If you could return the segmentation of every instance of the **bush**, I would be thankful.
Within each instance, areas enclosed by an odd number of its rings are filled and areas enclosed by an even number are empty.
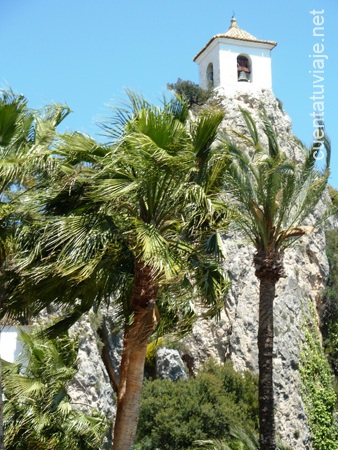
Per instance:
[[[326,232],[326,252],[329,262],[330,270],[322,303],[321,320],[321,330],[323,335],[325,351],[336,376],[338,376],[338,250],[338,231],[334,230],[330,230]]]
[[[243,375],[236,373],[229,363],[219,366],[210,362],[200,371],[196,377],[175,382],[165,380],[146,381],[144,387],[135,450],[150,450],[157,448],[164,450],[170,450],[193,449],[193,441],[208,439],[223,439],[229,437],[230,428],[239,424],[245,424],[253,430],[257,425],[258,403],[256,378],[248,372]]]
[[[194,105],[198,105],[200,106],[204,104],[212,95],[212,90],[204,90],[197,84],[188,80],[184,80],[178,79],[176,83],[167,83],[167,89],[172,90],[184,100],[188,102],[190,107]]]
[[[319,338],[319,331],[316,326],[312,310],[312,324],[305,329],[305,342],[300,355],[300,373],[303,386],[302,395],[305,405],[308,417],[313,447],[316,450],[338,450],[338,427],[334,420],[333,415],[335,408],[336,398],[333,386],[333,377],[330,366],[323,351]]]

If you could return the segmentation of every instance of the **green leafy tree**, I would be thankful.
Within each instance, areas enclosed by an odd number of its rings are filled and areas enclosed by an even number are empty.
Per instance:
[[[77,371],[77,349],[74,341],[65,335],[54,340],[47,340],[32,334],[21,332],[21,339],[24,345],[24,353],[22,357],[23,365],[6,365],[4,372],[4,382],[5,404],[4,412],[5,424],[5,450],[36,450],[40,449],[49,450],[67,450],[71,449],[94,450],[101,448],[107,425],[106,421],[98,415],[88,416],[74,409],[67,392],[67,385],[72,379]]]
[[[257,425],[258,407],[257,380],[255,376],[248,372],[242,374],[235,372],[230,362],[220,367],[212,362],[208,362],[197,374],[195,378],[183,379],[176,382],[165,379],[150,380],[146,381],[142,396],[140,418],[135,449],[150,450],[156,448],[160,448],[164,450],[197,449],[196,440],[217,439],[223,439],[228,443],[231,439],[231,430],[239,423],[245,424],[253,433]]]
[[[200,106],[206,103],[206,102],[212,95],[212,89],[206,90],[202,89],[199,85],[191,81],[178,79],[176,83],[168,83],[167,87],[169,90],[173,90],[176,94],[189,103],[189,106],[198,105]]]
[[[255,273],[260,282],[258,343],[259,355],[260,444],[262,450],[276,450],[275,437],[273,375],[274,304],[276,293],[276,285],[279,279],[284,276],[283,256],[285,248],[309,231],[309,227],[302,226],[303,222],[311,213],[320,199],[327,184],[330,150],[327,138],[307,149],[298,141],[294,140],[294,144],[303,152],[303,162],[296,162],[286,155],[279,146],[276,131],[264,112],[262,116],[262,123],[266,144],[261,142],[255,121],[247,111],[242,110],[242,114],[247,126],[248,134],[236,133],[237,142],[225,136],[224,142],[230,158],[230,163],[226,168],[226,177],[225,186],[236,209],[238,223],[257,251],[254,256]],[[326,167],[322,173],[315,168],[317,154],[323,144],[327,151]]]
[[[174,99],[164,104],[162,108],[152,106],[139,96],[130,95],[131,107],[117,110],[113,121],[103,126],[112,141],[109,145],[100,145],[90,137],[77,133],[60,135],[52,148],[58,175],[52,182],[46,177],[22,199],[29,205],[28,219],[21,230],[22,257],[17,267],[22,280],[8,304],[8,313],[18,312],[23,309],[27,312],[36,313],[53,302],[66,309],[64,318],[49,331],[57,332],[70,326],[84,313],[92,308],[97,309],[101,302],[114,303],[116,314],[123,324],[124,336],[116,418],[114,432],[114,450],[131,449],[136,431],[146,352],[148,339],[157,326],[159,332],[181,328],[185,331],[195,316],[191,303],[192,297],[203,299],[210,313],[217,314],[223,305],[222,296],[229,284],[218,262],[222,255],[220,233],[229,221],[221,189],[225,154],[213,146],[223,113],[206,113],[187,125],[188,111],[186,103]]]

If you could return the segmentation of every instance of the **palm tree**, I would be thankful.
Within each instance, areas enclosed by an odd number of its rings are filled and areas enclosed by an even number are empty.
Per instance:
[[[47,115],[42,116],[28,109],[26,99],[21,95],[16,95],[10,90],[0,92],[0,274],[2,275],[12,252],[13,243],[12,238],[14,230],[17,224],[17,208],[11,200],[30,185],[30,180],[37,174],[38,170],[48,166],[48,161],[44,157],[44,148],[48,147],[48,137],[52,128],[55,128],[67,113],[67,108],[50,108]],[[1,361],[0,357],[0,450],[4,449],[3,423]],[[0,299],[0,314],[6,301],[6,295],[3,284]]]
[[[25,122],[25,114],[26,106],[23,98],[17,98],[10,93],[4,92],[0,99],[0,140],[1,168],[3,173],[7,162],[7,155],[10,154],[12,159],[14,153],[20,145],[25,134],[22,126]],[[8,192],[8,182],[13,181],[7,170],[5,175],[1,177],[1,219],[2,225],[8,222],[8,201],[5,196]],[[9,232],[9,226],[1,226],[0,247],[0,270],[2,269],[6,256],[6,244]],[[4,450],[3,416],[2,371],[1,356],[0,358],[0,450]],[[0,298],[0,308],[2,301],[2,295]]]
[[[255,273],[260,282],[258,346],[259,352],[259,398],[260,444],[262,450],[275,450],[275,432],[273,382],[273,342],[274,332],[273,323],[274,315],[273,311],[276,292],[276,285],[279,279],[284,276],[283,255],[286,247],[312,229],[302,225],[322,197],[329,174],[329,160],[330,152],[329,143],[326,138],[307,149],[295,139],[293,144],[303,151],[303,162],[297,162],[288,157],[279,147],[277,137],[272,125],[263,111],[262,118],[264,134],[268,145],[262,144],[254,120],[247,111],[241,110],[248,129],[248,135],[236,133],[237,140],[241,140],[241,146],[225,135],[224,143],[229,153],[230,163],[226,168],[225,187],[229,193],[236,209],[238,223],[256,249],[254,257]],[[316,156],[322,144],[326,147],[327,153],[326,167],[321,174],[315,167]]]
[[[101,448],[107,424],[105,420],[97,414],[88,416],[74,409],[67,392],[67,385],[72,379],[77,370],[77,348],[75,342],[65,335],[54,340],[43,339],[35,334],[22,332],[21,339],[24,345],[24,352],[21,359],[25,370],[20,370],[21,364],[9,364],[5,366],[4,377],[4,383],[6,399],[4,412],[6,433],[5,442],[7,450],[18,450],[22,449],[33,450],[39,449],[66,450],[73,448],[84,450],[97,450]]]
[[[6,312],[18,312],[24,308],[35,313],[53,302],[66,308],[66,315],[49,332],[67,328],[91,308],[97,309],[101,302],[113,303],[117,314],[124,325],[124,336],[114,436],[114,450],[128,450],[132,448],[137,425],[146,351],[148,340],[163,316],[162,329],[167,329],[170,322],[186,324],[184,318],[193,319],[194,313],[191,303],[192,295],[202,299],[216,315],[222,306],[222,298],[228,282],[216,259],[222,256],[220,233],[229,220],[221,191],[223,166],[226,159],[224,153],[212,148],[223,113],[207,113],[187,124],[188,110],[186,105],[176,99],[164,103],[162,108],[152,106],[139,96],[131,95],[131,108],[119,109],[113,121],[103,126],[113,141],[108,145],[99,145],[90,137],[77,133],[63,135],[53,149],[61,176],[46,185],[45,178],[39,186],[28,193],[31,223],[22,228],[23,257],[19,265],[21,276],[28,273],[17,292],[25,292],[25,304],[14,292]],[[182,295],[189,290],[190,297]]]

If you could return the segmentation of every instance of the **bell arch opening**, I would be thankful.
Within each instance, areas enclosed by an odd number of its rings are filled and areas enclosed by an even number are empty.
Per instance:
[[[251,82],[252,80],[252,64],[251,59],[248,55],[244,54],[241,54],[237,56],[237,80],[240,82]]]

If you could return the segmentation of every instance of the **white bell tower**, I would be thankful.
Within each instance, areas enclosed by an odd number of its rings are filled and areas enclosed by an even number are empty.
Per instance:
[[[271,51],[278,43],[271,41],[259,40],[245,31],[240,29],[237,24],[236,19],[232,18],[230,27],[225,34],[220,34],[213,36],[200,52],[195,56],[194,61],[199,65],[200,81],[201,88],[206,89],[211,87],[218,88],[223,88],[225,92],[244,91],[267,89],[272,90]]]

